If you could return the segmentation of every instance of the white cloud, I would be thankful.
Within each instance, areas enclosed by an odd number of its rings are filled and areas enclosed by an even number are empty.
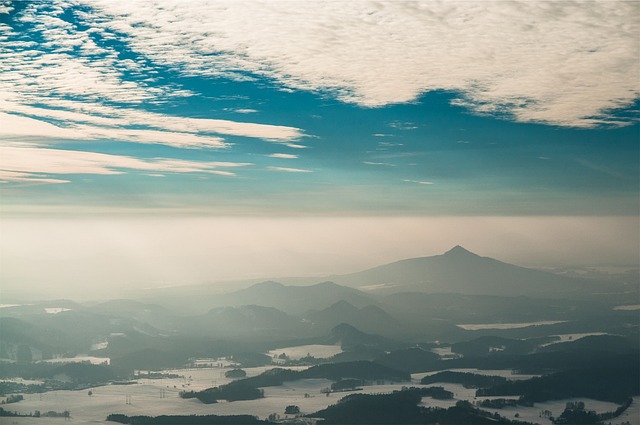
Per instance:
[[[13,9],[13,7],[11,5],[11,1],[9,0],[3,0],[1,1],[0,2],[0,14],[9,14]]]
[[[403,144],[402,143],[384,142],[378,142],[378,146],[383,147],[390,147],[403,146]]]
[[[62,183],[68,181],[46,177],[51,175],[91,174],[104,175],[121,174],[128,170],[146,171],[155,174],[160,172],[169,173],[208,173],[229,176],[236,174],[225,169],[252,165],[248,163],[220,162],[201,162],[162,158],[148,159],[138,159],[133,157],[89,152],[52,149],[21,145],[0,146],[0,181],[7,182],[33,182]]]
[[[273,171],[287,172],[296,173],[308,173],[313,172],[310,170],[294,168],[280,167],[270,166],[266,169]]]
[[[68,183],[68,180],[56,179],[38,176],[37,174],[21,172],[10,171],[2,170],[0,168],[0,183],[15,182],[45,183]]]
[[[294,159],[298,158],[298,155],[291,154],[277,153],[273,153],[275,154],[271,154],[267,155],[268,157],[286,159]]]
[[[65,101],[46,102],[57,108],[38,108],[0,100],[0,135],[7,137],[35,138],[46,141],[52,139],[104,139],[143,143],[155,143],[184,148],[196,148],[200,147],[223,148],[229,145],[220,137],[212,136],[211,133],[218,134],[260,138],[276,142],[287,142],[301,137],[302,133],[298,128],[221,120],[177,117],[141,111],[129,108],[119,108]],[[43,120],[51,120],[60,124],[56,125]],[[29,116],[14,115],[15,113],[24,114]]]
[[[307,146],[296,143],[286,143],[284,145],[290,148],[299,149],[303,149],[307,148]]]
[[[289,144],[303,136],[301,130],[291,127],[222,120],[180,117],[146,112],[136,108],[141,102],[160,103],[175,98],[190,96],[192,93],[170,83],[160,83],[154,76],[157,72],[144,58],[124,59],[119,49],[106,43],[96,43],[100,39],[117,39],[121,35],[114,33],[117,23],[110,29],[109,18],[78,10],[79,1],[53,0],[49,2],[30,2],[11,19],[29,26],[29,30],[14,31],[9,25],[0,24],[0,136],[37,138],[46,143],[55,138],[78,139],[111,139],[141,143],[159,143],[183,148],[206,147],[219,148],[229,146],[219,135],[242,136]],[[71,10],[87,29],[81,29],[62,17],[66,10]],[[105,101],[120,103],[120,107],[105,106]]]
[[[143,143],[152,143],[165,144],[178,147],[210,147],[219,148],[227,146],[219,137],[205,137],[194,134],[152,130],[140,130],[116,128],[110,128],[82,125],[72,125],[68,127],[61,127],[36,119],[0,112],[0,135],[6,138],[14,138],[43,141],[57,139],[94,140],[104,139]]]
[[[191,1],[187,8],[181,0],[134,0],[123,2],[92,0],[90,4],[110,16],[95,24],[102,29],[126,33],[132,48],[155,61],[191,75],[232,75],[237,69],[273,77],[291,88],[332,91],[343,100],[369,106],[414,101],[421,93],[434,90],[462,91],[463,95],[457,102],[481,113],[506,113],[521,121],[537,121],[560,125],[585,127],[612,122],[608,110],[630,105],[640,95],[637,41],[640,37],[640,10],[637,1],[593,1],[585,2],[543,1],[381,2],[365,1],[351,2]]]

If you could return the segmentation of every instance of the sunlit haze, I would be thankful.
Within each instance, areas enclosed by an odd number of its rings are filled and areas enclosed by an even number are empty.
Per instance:
[[[221,280],[271,278],[293,276],[324,276],[352,272],[401,259],[441,254],[459,243],[472,251],[515,264],[538,267],[563,266],[619,266],[634,268],[638,257],[638,223],[635,218],[613,217],[380,217],[312,218],[271,217],[265,218],[191,217],[104,217],[97,218],[19,219],[3,220],[0,230],[3,236],[0,245],[5,294],[45,294],[71,297],[114,296],[133,289],[211,283]]]

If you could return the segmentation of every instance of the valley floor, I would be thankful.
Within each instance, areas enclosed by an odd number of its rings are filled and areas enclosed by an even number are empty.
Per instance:
[[[49,425],[68,423],[83,425],[106,423],[105,418],[111,413],[121,413],[129,416],[140,415],[157,416],[161,415],[192,414],[200,415],[209,414],[223,415],[246,414],[254,415],[264,419],[274,412],[284,417],[285,406],[298,405],[302,414],[313,413],[335,403],[349,393],[345,392],[331,393],[327,396],[320,391],[330,386],[332,382],[326,379],[303,379],[284,383],[280,386],[264,388],[265,397],[257,400],[228,402],[206,405],[195,399],[181,399],[178,393],[183,390],[198,390],[227,383],[230,379],[224,377],[225,368],[200,368],[195,369],[178,369],[165,372],[181,375],[185,378],[141,379],[131,385],[110,385],[93,388],[91,397],[87,391],[53,391],[41,394],[25,394],[23,401],[2,406],[7,410],[27,415],[37,410],[41,412],[69,410],[72,419],[65,422],[65,418],[0,418],[0,424],[26,424]],[[584,401],[587,410],[594,410],[599,413],[616,410],[617,404],[585,399],[572,399],[537,404],[533,407],[510,407],[499,410],[492,410],[509,419],[518,419],[543,425],[552,424],[547,418],[541,417],[541,411],[547,410],[557,417],[564,409],[566,401]],[[441,386],[455,394],[452,400],[437,400],[426,397],[421,401],[423,406],[448,408],[459,400],[480,401],[485,397],[475,397],[475,390],[465,388],[459,384],[442,383],[429,386]],[[412,383],[373,385],[356,392],[372,394],[392,392],[406,386],[418,386],[423,374],[412,374]],[[628,420],[633,425],[640,425],[640,397],[635,397],[632,405],[622,416],[610,422],[617,425]],[[248,376],[257,375],[272,367],[246,368]],[[510,371],[500,371],[503,376],[514,379],[521,379],[525,376],[512,375]]]

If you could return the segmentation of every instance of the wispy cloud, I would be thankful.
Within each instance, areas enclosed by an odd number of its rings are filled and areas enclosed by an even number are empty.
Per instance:
[[[302,132],[298,128],[222,120],[178,117],[136,110],[131,108],[117,108],[98,105],[58,100],[49,102],[50,108],[33,107],[12,102],[0,102],[0,135],[7,137],[35,137],[45,141],[52,138],[75,139],[105,139],[143,143],[156,143],[185,148],[195,148],[200,147],[223,148],[229,146],[222,137],[214,136],[217,134],[259,138],[271,141],[285,143],[302,137]]]
[[[69,181],[56,178],[51,178],[50,175],[63,175],[86,174],[108,175],[121,174],[131,170],[144,171],[154,173],[207,173],[231,176],[236,174],[226,169],[252,165],[248,163],[218,162],[205,162],[181,160],[164,158],[146,159],[138,159],[133,157],[90,152],[53,149],[19,145],[0,146],[0,181],[7,182],[24,182],[63,183]]]
[[[312,171],[310,170],[294,168],[280,167],[272,166],[270,166],[266,169],[273,171],[285,172],[296,173],[311,173]]]
[[[268,157],[286,159],[294,159],[298,158],[298,155],[291,154],[277,153],[273,153],[275,154],[271,154],[267,155]]]
[[[423,185],[433,185],[434,183],[430,181],[422,181],[405,179],[404,182],[413,183]]]
[[[622,173],[605,165],[595,163],[586,159],[582,158],[578,158],[574,161],[582,166],[591,170],[611,176],[619,179],[623,179],[626,177]]]
[[[393,121],[388,124],[389,127],[393,128],[398,130],[405,131],[413,130],[418,128],[416,124],[414,123],[409,122],[405,122]]]
[[[610,110],[631,105],[639,95],[637,41],[640,37],[640,6],[637,2],[591,1],[587,3],[559,1],[413,2],[336,2],[192,1],[187,9],[180,0],[114,2],[110,0],[93,0],[91,5],[101,12],[87,17],[95,28],[127,34],[130,46],[138,53],[186,74],[235,76],[238,69],[274,78],[291,88],[332,91],[342,100],[372,107],[394,103],[414,101],[423,91],[440,90],[462,93],[456,102],[477,112],[507,114],[519,121],[534,121],[566,126],[587,127],[606,123],[625,124],[611,115]]]
[[[378,146],[383,147],[392,147],[403,146],[403,144],[402,143],[386,142],[378,142]]]
[[[300,143],[285,143],[285,147],[286,146],[290,148],[297,149],[306,149],[307,147],[307,146],[299,144]]]
[[[57,179],[40,176],[38,174],[12,171],[2,170],[0,168],[0,183],[17,182],[23,182],[43,184],[47,184],[68,183],[70,180]]]
[[[393,167],[396,165],[394,164],[381,162],[363,161],[363,164],[369,165],[384,166],[389,166]]]

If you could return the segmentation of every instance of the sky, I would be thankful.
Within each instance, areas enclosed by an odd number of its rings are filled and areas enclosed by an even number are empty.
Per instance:
[[[482,254],[525,265],[638,265],[640,239],[639,210],[640,3],[633,1],[452,1],[354,1],[0,0],[0,288],[10,291],[92,292],[95,288],[190,284],[259,276],[314,275],[348,272],[403,258],[438,254],[459,243]]]

